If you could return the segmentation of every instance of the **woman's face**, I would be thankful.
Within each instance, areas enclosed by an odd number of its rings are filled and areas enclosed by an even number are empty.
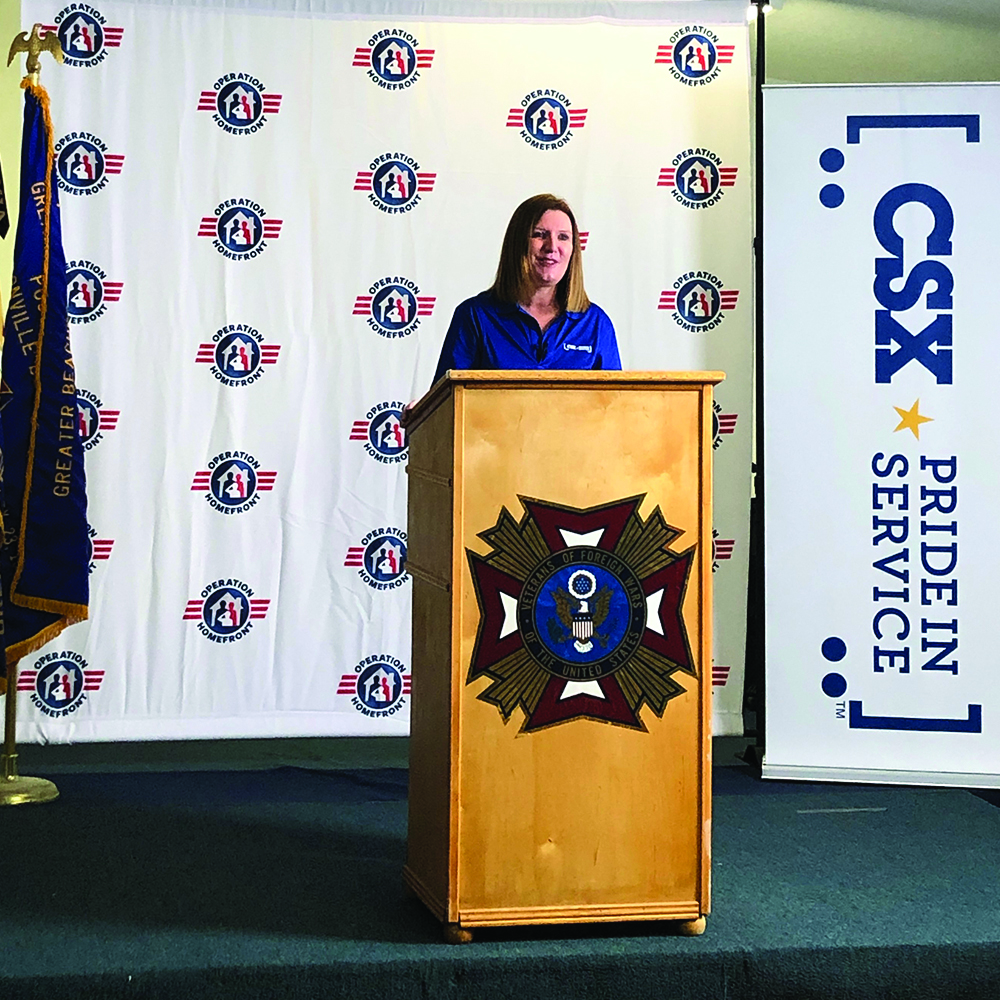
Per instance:
[[[531,275],[537,286],[555,286],[562,280],[569,265],[573,250],[573,233],[571,220],[566,213],[558,210],[548,210],[540,218],[530,235],[528,255]]]

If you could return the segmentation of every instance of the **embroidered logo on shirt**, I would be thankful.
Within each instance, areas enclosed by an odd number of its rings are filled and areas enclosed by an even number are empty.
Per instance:
[[[567,351],[575,350],[590,353],[592,353],[592,345],[576,345],[568,343],[563,343],[563,349]]]

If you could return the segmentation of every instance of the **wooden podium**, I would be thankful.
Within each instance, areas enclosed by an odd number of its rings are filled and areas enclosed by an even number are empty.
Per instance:
[[[414,580],[407,885],[444,924],[447,941],[468,941],[475,927],[593,921],[672,920],[683,934],[702,933],[710,906],[711,490],[713,389],[724,373],[451,371],[416,406],[409,421],[408,569]]]

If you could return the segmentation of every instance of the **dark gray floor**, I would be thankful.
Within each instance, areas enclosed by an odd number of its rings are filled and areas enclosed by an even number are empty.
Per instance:
[[[219,770],[263,770],[283,766],[330,769],[406,768],[408,763],[408,739],[404,737],[300,738],[169,741],[25,745],[19,746],[19,773],[28,775],[40,770],[48,773]]]
[[[408,739],[404,737],[342,737],[136,742],[125,743],[27,744],[19,747],[19,773],[28,775],[40,770],[47,773],[209,770],[262,770],[282,766],[331,769],[405,768],[408,764]],[[713,758],[716,766],[738,763],[749,741],[739,737],[717,737],[713,742]]]
[[[401,889],[406,846],[406,771],[373,763],[379,754],[404,756],[405,740],[361,746],[312,741],[29,748],[25,762],[60,785],[61,799],[49,805],[0,810],[0,839],[8,848],[0,879],[0,1000],[262,1000],[349,997],[353,1000],[590,1000],[854,1000],[872,997],[912,1000],[997,996],[996,969],[1000,967],[1000,808],[967,791],[761,782],[734,758],[741,744],[717,743],[713,783],[713,910],[702,938],[678,938],[658,923],[480,930],[469,946],[445,946],[438,923]],[[353,769],[332,765],[350,757]]]

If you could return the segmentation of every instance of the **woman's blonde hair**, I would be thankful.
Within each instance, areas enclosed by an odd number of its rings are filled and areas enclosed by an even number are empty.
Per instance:
[[[573,212],[565,201],[551,194],[537,194],[521,203],[515,210],[508,224],[503,242],[495,280],[490,290],[498,299],[513,304],[528,301],[533,290],[529,257],[529,240],[542,215],[551,210],[564,212],[572,223],[573,247],[568,269],[556,289],[556,299],[562,309],[573,312],[584,312],[590,305],[584,286],[579,232]]]

